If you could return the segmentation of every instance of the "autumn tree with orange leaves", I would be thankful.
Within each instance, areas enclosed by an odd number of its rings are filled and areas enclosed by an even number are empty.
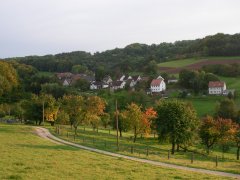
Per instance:
[[[122,118],[123,118],[124,123],[129,125],[129,129],[132,129],[134,133],[134,137],[133,142],[136,142],[137,136],[143,133],[148,135],[151,130],[151,126],[152,122],[156,117],[156,112],[151,108],[146,109],[146,111],[142,111],[141,108],[141,107],[134,103],[132,103],[127,106],[126,110],[122,112],[121,117]]]

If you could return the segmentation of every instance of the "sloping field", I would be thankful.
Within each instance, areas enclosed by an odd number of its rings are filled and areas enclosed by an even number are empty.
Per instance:
[[[67,180],[76,179],[233,179],[230,178],[191,172],[182,170],[177,170],[168,168],[164,168],[146,164],[131,161],[120,158],[115,158],[91,152],[68,146],[55,144],[39,137],[33,133],[33,128],[28,126],[14,125],[6,125],[0,124],[0,150],[1,154],[0,165],[0,179],[16,179],[20,180],[31,179],[69,179]]]
[[[195,70],[199,69],[205,65],[223,64],[229,64],[240,63],[240,57],[234,57],[236,58],[231,57],[228,59],[222,58],[216,59],[218,58],[214,58],[199,60],[190,59],[184,60],[170,61],[172,62],[163,63],[159,64],[159,69],[160,71],[174,74],[179,72],[184,69]],[[168,67],[166,66],[169,65]]]

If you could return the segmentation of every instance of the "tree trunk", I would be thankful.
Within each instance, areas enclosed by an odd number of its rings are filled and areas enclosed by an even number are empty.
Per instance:
[[[174,154],[175,152],[175,141],[173,139],[172,143],[172,147],[171,154]]]
[[[75,135],[77,135],[77,127],[74,127],[75,131]]]
[[[120,137],[122,137],[122,131],[123,130],[119,129]]]
[[[179,148],[180,148],[179,144],[177,144],[177,152],[179,152]]]
[[[137,131],[135,126],[134,131],[134,141],[133,142],[135,143],[137,138],[137,134],[136,130]]]
[[[239,160],[240,152],[240,146],[238,146],[237,151],[237,160]]]
[[[211,147],[207,146],[207,154],[209,154],[210,148]]]

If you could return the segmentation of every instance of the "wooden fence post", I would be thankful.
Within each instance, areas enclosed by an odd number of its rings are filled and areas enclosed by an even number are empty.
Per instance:
[[[149,148],[147,146],[147,157],[149,154]]]
[[[218,165],[218,156],[216,156],[216,168]]]
[[[192,152],[191,157],[191,164],[193,164],[193,160],[194,156]]]
[[[168,150],[168,159],[170,159],[170,150]]]

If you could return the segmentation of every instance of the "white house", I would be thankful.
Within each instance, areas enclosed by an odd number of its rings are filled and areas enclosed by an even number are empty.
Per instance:
[[[104,76],[103,82],[107,84],[111,84],[113,81],[110,76],[106,76],[105,78]]]
[[[113,81],[112,84],[112,89],[114,90],[126,88],[125,87],[126,82],[122,81]]]
[[[90,88],[91,90],[95,90],[103,88],[102,87],[102,83],[100,82],[93,82],[92,84],[91,82]]]
[[[63,81],[63,86],[69,86],[70,84],[70,80],[66,79]]]
[[[210,81],[208,85],[209,90],[209,94],[212,95],[222,95],[225,90],[226,90],[226,86],[225,82],[219,81]]]
[[[166,83],[165,83],[163,78],[158,78],[160,79],[154,79],[152,80],[150,88],[152,93],[156,93],[161,92],[166,90]]]
[[[127,75],[122,75],[119,79],[119,81],[126,81],[132,79],[132,77]]]

